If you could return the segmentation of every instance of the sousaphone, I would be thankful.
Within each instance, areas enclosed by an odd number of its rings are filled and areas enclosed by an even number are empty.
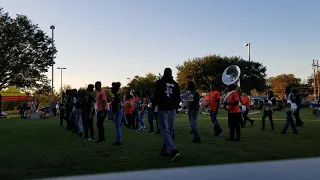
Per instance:
[[[222,82],[226,85],[228,86],[233,84],[237,83],[240,88],[240,76],[241,72],[240,68],[236,65],[232,65],[228,67],[227,67],[224,71],[222,75]],[[224,104],[225,100],[226,101],[233,91],[228,91],[230,92],[226,92],[222,98],[222,103]],[[240,105],[241,112],[245,112],[246,111],[246,107],[244,106],[239,102],[239,107]]]

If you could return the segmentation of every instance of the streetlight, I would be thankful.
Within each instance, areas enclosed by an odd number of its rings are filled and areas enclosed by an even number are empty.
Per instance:
[[[248,46],[248,51],[249,61],[250,63],[250,43],[246,43],[245,45],[244,43],[244,46]]]
[[[54,47],[54,32],[55,26],[53,25],[51,25],[50,28],[52,31],[52,95],[54,98],[54,55],[53,51]]]
[[[61,70],[61,90],[60,94],[61,98],[61,104],[63,100],[62,93],[63,85],[62,81],[63,82],[62,80],[63,78],[62,74],[63,70],[67,69],[66,68],[62,68],[58,67],[57,69]]]

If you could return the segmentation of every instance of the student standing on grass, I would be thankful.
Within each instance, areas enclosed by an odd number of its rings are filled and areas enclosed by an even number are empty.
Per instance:
[[[193,81],[189,81],[187,85],[187,90],[190,91],[189,100],[188,114],[191,127],[194,137],[192,141],[194,143],[201,143],[200,133],[199,132],[197,126],[198,117],[200,106],[199,104],[200,100],[200,96],[198,92],[196,90],[195,85]]]
[[[274,112],[270,110],[268,111],[264,110],[262,120],[262,129],[260,130],[265,130],[265,121],[266,117],[269,117],[269,120],[271,125],[271,129],[274,130],[273,113]],[[267,92],[267,98],[266,100],[269,105],[274,106],[276,105],[276,99],[275,99],[273,91],[271,91],[271,90]]]
[[[180,88],[177,82],[175,82],[172,76],[172,71],[170,68],[166,68],[163,75],[162,79],[156,81],[155,89],[154,98],[155,111],[158,111],[158,120],[159,128],[164,140],[161,152],[162,155],[168,155],[168,150],[171,154],[170,161],[174,161],[180,154],[176,147],[172,137],[174,129],[174,123],[176,116],[176,110],[178,109],[180,101]]]
[[[291,125],[293,132],[293,134],[298,134],[298,132],[295,125],[292,115],[293,115],[293,113],[292,111],[288,111],[287,113],[286,111],[286,122],[284,127],[281,133],[282,134],[286,134],[287,130],[289,126],[290,125]],[[285,101],[286,99],[287,103],[291,103],[291,107],[293,107],[297,106],[296,103],[296,98],[294,94],[292,93],[291,92],[291,87],[287,86],[285,92],[286,92],[285,97]]]
[[[243,124],[246,125],[246,121],[249,121],[253,127],[254,123],[254,120],[251,120],[248,116],[248,114],[250,110],[250,100],[249,96],[245,93],[243,93],[241,97],[241,104],[245,106],[246,107],[246,111],[242,113],[244,121]]]
[[[237,85],[235,84],[233,84],[228,86],[228,91],[232,93],[227,97],[227,98],[224,103],[225,109],[229,110],[228,111],[228,123],[230,131],[230,136],[227,140],[235,141],[239,142],[242,140],[240,139],[241,127],[242,115],[241,115],[239,102],[240,102],[238,91],[235,89],[237,89]],[[236,131],[236,135],[235,133]]]
[[[146,131],[146,127],[144,122],[145,114],[147,108],[147,104],[148,104],[146,95],[143,91],[143,93],[141,93],[141,104],[139,108],[139,115],[140,113],[139,117],[140,125],[139,131]]]
[[[139,112],[140,102],[139,97],[137,92],[135,92],[134,95],[134,108],[133,112],[135,123],[135,129],[138,129],[139,128],[140,116]]]
[[[77,94],[77,89],[73,89],[72,92],[72,114],[71,119],[73,126],[73,131],[71,132],[76,133],[78,132],[77,126],[78,127],[76,123],[77,122],[76,119],[76,110]]]
[[[62,100],[59,106],[60,114],[60,126],[63,126],[63,120],[66,119],[66,114],[65,116],[66,112],[66,99],[64,91],[62,94]]]
[[[216,91],[216,86],[213,82],[211,85],[211,93],[210,91],[209,96],[210,114],[211,120],[212,122],[215,135],[216,136],[220,137],[223,136],[223,132],[221,127],[217,119],[217,117],[220,105],[220,100],[221,98],[220,93],[217,89]]]
[[[99,134],[99,138],[97,142],[98,143],[100,143],[105,142],[104,125],[104,121],[106,117],[107,99],[107,97],[105,92],[101,87],[101,82],[99,81],[98,80],[95,84],[95,88],[97,92],[96,103],[97,101],[97,126]]]
[[[122,145],[122,133],[120,125],[122,120],[123,114],[123,110],[121,106],[121,99],[119,94],[118,93],[118,92],[120,88],[121,84],[120,82],[116,82],[112,83],[111,91],[114,96],[114,99],[111,106],[112,106],[112,110],[114,115],[114,121],[116,133],[116,141],[112,144],[115,145]]]
[[[95,101],[95,100],[92,94],[93,92],[94,86],[93,84],[89,84],[87,88],[87,95],[85,109],[86,119],[86,123],[84,127],[85,127],[85,137],[83,137],[89,140],[87,141],[91,141],[94,140],[94,134],[93,121],[93,117],[95,113],[94,107]],[[90,138],[89,135],[89,130],[90,132]]]
[[[134,130],[135,125],[133,111],[134,106],[133,103],[133,97],[129,92],[126,96],[126,100],[124,106],[125,116],[128,122],[127,125],[128,128],[133,128]]]
[[[301,100],[300,95],[297,89],[295,89],[294,88],[293,93],[296,97],[296,100],[297,108],[295,112],[293,114],[296,120],[296,126],[298,127],[303,125],[304,124],[301,119],[300,116]]]

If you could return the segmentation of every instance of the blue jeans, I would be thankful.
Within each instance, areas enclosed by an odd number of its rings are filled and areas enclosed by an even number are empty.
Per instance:
[[[217,112],[213,111],[210,111],[210,115],[212,123],[216,126],[221,129],[220,125],[217,119]]]
[[[76,110],[76,115],[75,122],[77,131],[75,132],[80,133],[82,133],[82,125],[83,127],[82,121],[82,117],[81,110],[79,109]]]
[[[121,126],[121,122],[123,117],[123,109],[120,109],[120,111],[114,114],[114,120],[116,132],[116,142],[120,142],[121,144],[122,140],[122,132],[120,126]]]
[[[174,132],[174,123],[176,116],[176,110],[171,110],[173,111],[158,111],[157,116],[157,118],[159,126],[160,131],[163,138],[165,147],[171,151],[176,149],[175,143],[174,142],[172,138],[172,136]]]
[[[201,138],[200,137],[200,134],[197,128],[197,127],[198,111],[188,111],[188,114],[191,127],[194,134],[194,138],[197,139]]]
[[[141,130],[143,128],[145,128],[144,120],[145,114],[146,111],[139,111],[139,116],[140,126]]]
[[[294,121],[292,115],[294,114],[291,112],[286,112],[286,122],[284,127],[282,131],[282,132],[286,132],[290,124],[291,126],[293,131],[296,132],[297,132],[296,125],[295,127]]]

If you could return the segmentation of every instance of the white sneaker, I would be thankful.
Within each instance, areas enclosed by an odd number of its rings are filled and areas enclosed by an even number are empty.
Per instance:
[[[222,131],[218,136],[218,137],[222,137],[224,135]]]
[[[92,138],[88,138],[88,141],[92,141]]]

